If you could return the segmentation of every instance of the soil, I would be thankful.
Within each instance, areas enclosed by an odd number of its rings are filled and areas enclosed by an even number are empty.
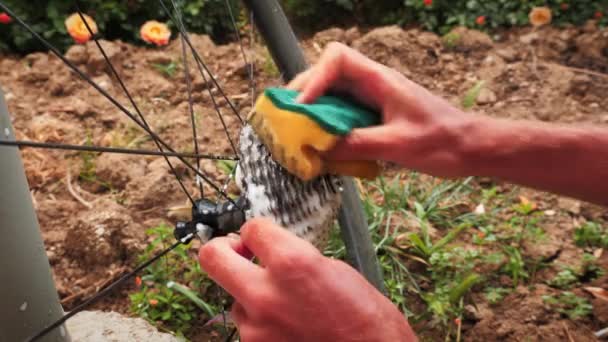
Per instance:
[[[480,80],[485,81],[485,88],[477,99],[474,112],[497,117],[607,126],[608,122],[608,55],[608,30],[598,28],[592,22],[581,28],[515,29],[490,37],[479,31],[457,29],[458,43],[449,45],[433,33],[393,26],[370,30],[334,28],[320,32],[302,43],[308,60],[313,63],[327,43],[337,40],[352,46],[376,60],[396,69],[408,77],[458,105],[466,92]],[[80,303],[100,286],[134,265],[134,258],[147,244],[144,229],[162,222],[173,223],[175,219],[168,208],[184,204],[184,195],[163,158],[102,154],[93,161],[93,175],[82,154],[64,151],[23,149],[22,156],[54,276],[63,304],[67,310]],[[18,139],[50,142],[156,149],[147,136],[112,104],[51,54],[37,53],[23,57],[0,56],[0,83],[4,91]],[[187,93],[181,69],[171,76],[158,70],[153,64],[166,64],[180,59],[181,49],[178,38],[162,50],[131,46],[120,41],[102,42],[117,71],[153,130],[177,151],[193,151]],[[535,286],[518,288],[497,306],[491,307],[477,295],[475,314],[463,326],[464,338],[474,341],[510,340],[521,341],[594,340],[593,332],[608,324],[606,303],[593,298],[594,316],[580,321],[571,321],[548,310],[542,301],[542,295],[554,292],[541,282],[556,271],[550,268],[545,276],[540,275]],[[523,193],[542,209],[554,211],[543,223],[543,228],[551,238],[542,246],[527,246],[524,257],[546,256],[556,265],[580,259],[582,251],[574,246],[571,238],[574,229],[582,220],[608,220],[608,211],[589,204],[524,188]],[[191,40],[242,117],[250,111],[252,100],[246,65],[242,60],[238,44],[217,45],[206,36],[192,35]],[[200,147],[204,153],[222,155],[233,154],[208,92],[211,83],[192,69],[191,74]],[[133,108],[94,45],[90,43],[70,48],[65,56],[126,108]],[[252,51],[257,89],[281,83],[279,76],[269,65],[264,48],[256,47]],[[127,295],[132,288],[128,286],[97,304],[95,308],[126,313],[129,307]],[[218,97],[225,123],[235,140],[240,121],[231,111],[225,99]],[[172,157],[176,170],[191,193],[198,193],[192,172]],[[204,161],[200,167],[214,181],[222,185],[227,177],[214,162]],[[595,280],[595,286],[606,285],[608,279]],[[214,194],[213,190],[205,184],[205,194]],[[430,331],[422,336],[439,336]]]

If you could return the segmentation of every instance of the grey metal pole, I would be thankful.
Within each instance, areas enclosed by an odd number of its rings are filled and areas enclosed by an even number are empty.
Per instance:
[[[0,239],[0,278],[2,282],[0,286],[0,341],[13,342],[23,341],[64,315],[53,280],[49,263],[43,242],[18,147],[0,146],[0,229],[2,233]],[[0,135],[2,139],[15,140],[3,93],[0,89]],[[41,341],[69,341],[70,337],[63,326],[45,336]]]
[[[344,241],[350,263],[354,267],[366,277],[368,281],[381,291],[386,294],[382,274],[368,228],[367,221],[356,186],[351,178],[344,177],[343,203],[339,215],[339,220],[342,237]],[[279,3],[275,0],[244,0],[245,4],[253,14],[256,27],[264,39],[269,50],[277,66],[281,72],[283,80],[287,82],[292,79],[299,73],[308,68],[305,58],[290,24],[285,15]]]

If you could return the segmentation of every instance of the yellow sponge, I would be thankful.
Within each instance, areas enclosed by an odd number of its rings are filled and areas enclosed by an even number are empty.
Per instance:
[[[254,109],[250,115],[248,121],[272,154],[274,160],[302,180],[310,180],[326,173],[365,178],[375,178],[381,171],[380,167],[376,162],[364,161],[329,161],[321,158],[321,153],[331,150],[341,137],[349,133],[352,129],[369,126],[378,122],[378,115],[337,97],[324,96],[318,99],[312,104],[301,104],[294,102],[298,92],[279,88],[268,88],[258,99]]]

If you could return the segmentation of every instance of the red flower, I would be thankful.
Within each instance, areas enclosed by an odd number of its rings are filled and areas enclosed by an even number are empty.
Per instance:
[[[425,6],[430,7],[428,6],[432,6],[433,2],[433,0],[425,0],[423,1]]]
[[[596,19],[600,19],[604,16],[603,12],[599,11],[596,11],[594,15],[594,16]]]
[[[137,276],[135,278],[135,283],[137,287],[141,287],[142,283],[142,281],[141,277]]]
[[[454,322],[456,325],[460,325],[461,324],[461,320],[460,318],[456,318],[455,317]]]
[[[560,6],[561,10],[565,10],[564,11],[569,9],[569,4],[565,3],[562,3]]]
[[[486,21],[486,17],[484,16],[479,16],[475,21],[478,25],[482,26],[484,25]]]
[[[1,12],[0,15],[0,23],[3,24],[7,24],[11,23],[13,19],[6,13],[5,12]]]

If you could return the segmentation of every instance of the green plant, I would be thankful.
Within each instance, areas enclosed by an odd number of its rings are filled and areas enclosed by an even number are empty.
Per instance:
[[[503,299],[505,295],[509,294],[511,291],[510,289],[498,287],[489,287],[485,289],[485,294],[484,292],[485,297],[489,304],[494,305],[499,303]]]
[[[556,296],[546,295],[542,297],[544,302],[550,306],[551,308],[573,320],[576,320],[590,315],[593,309],[591,303],[587,299],[577,296],[573,292],[566,291]]]
[[[604,228],[597,223],[591,222],[585,222],[584,224],[574,230],[574,241],[577,246],[582,247],[597,247],[608,248],[608,235]]]
[[[455,32],[449,32],[442,37],[443,42],[445,46],[451,49],[457,46],[461,39],[461,35]]]
[[[180,67],[179,64],[174,61],[170,62],[166,64],[156,63],[151,63],[152,66],[159,72],[165,76],[169,78],[173,78],[177,72],[178,72]]]
[[[192,327],[193,322],[197,321],[201,316],[212,317],[218,313],[219,302],[214,304],[203,300],[200,294],[208,292],[213,284],[201,270],[198,262],[188,251],[188,246],[181,245],[158,262],[151,265],[142,272],[141,278],[137,278],[138,290],[130,295],[131,309],[134,313],[160,327],[180,334],[187,335]],[[172,242],[173,236],[171,227],[161,225],[145,231],[153,239],[139,257],[140,261],[146,260],[153,256],[157,250]]]
[[[481,91],[485,84],[485,81],[478,81],[473,87],[468,90],[464,97],[462,101],[462,105],[464,109],[468,109],[472,108],[475,104],[478,97]]]
[[[143,23],[149,20],[167,21],[175,35],[176,28],[157,1],[137,0],[132,1],[110,0],[90,0],[82,3],[83,11],[92,16],[99,27],[100,36],[108,40],[119,39],[139,44],[144,44],[139,37],[139,29]],[[74,1],[61,0],[36,0],[32,1],[6,0],[4,4],[30,25],[41,35],[62,51],[74,43],[72,39],[67,33],[64,22],[69,15],[76,12],[76,6]],[[211,34],[220,39],[232,34],[234,30],[224,0],[182,0],[178,2],[182,11],[182,19],[189,32]],[[14,22],[8,25],[0,25],[0,50],[8,50],[22,53],[46,49],[33,36]],[[235,11],[237,13],[237,0],[229,0]],[[170,2],[166,1],[166,5],[171,8]]]
[[[561,289],[570,289],[579,282],[579,276],[576,271],[571,268],[566,268],[558,273],[555,277],[548,282],[550,286]]]
[[[519,249],[512,246],[503,246],[503,250],[507,258],[507,262],[502,266],[502,271],[507,274],[512,278],[514,288],[517,287],[520,281],[528,278],[530,276],[526,270],[526,264],[521,255]]]

